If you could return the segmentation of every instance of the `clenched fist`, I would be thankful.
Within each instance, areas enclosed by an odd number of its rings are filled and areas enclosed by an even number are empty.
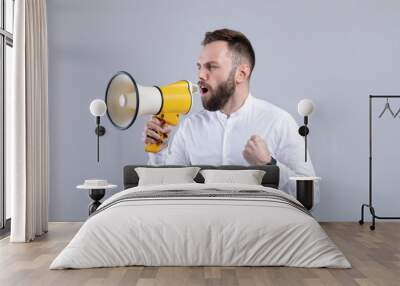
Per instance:
[[[171,126],[167,124],[163,121],[154,116],[153,116],[151,120],[150,120],[146,123],[145,128],[143,135],[144,139],[144,143],[147,144],[149,143],[154,144],[162,143],[160,146],[160,150],[162,150],[168,146],[168,136],[171,131]],[[160,133],[164,133],[164,139],[161,138]]]
[[[250,137],[250,138],[247,142],[244,149],[242,153],[243,156],[249,164],[254,165],[264,165],[270,163],[272,158],[270,152],[266,143],[261,137],[257,135],[254,135]]]

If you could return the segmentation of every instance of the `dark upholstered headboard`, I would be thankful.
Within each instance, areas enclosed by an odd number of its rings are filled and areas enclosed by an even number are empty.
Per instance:
[[[247,166],[225,165],[220,166],[198,165],[193,165],[204,169],[208,169],[231,170],[239,170],[254,169],[267,171],[263,178],[262,183],[263,186],[275,188],[277,189],[279,184],[279,167],[274,165],[256,166]],[[124,181],[124,189],[135,187],[138,185],[139,178],[135,170],[136,167],[142,167],[163,168],[167,167],[171,168],[176,167],[184,167],[186,166],[174,165],[157,166],[143,165],[128,165],[124,167],[124,173],[123,177]],[[204,183],[204,179],[200,173],[193,179],[198,183]]]

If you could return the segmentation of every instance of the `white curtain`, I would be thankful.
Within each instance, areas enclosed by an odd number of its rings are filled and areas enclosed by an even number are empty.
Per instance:
[[[46,0],[15,0],[14,37],[14,56],[13,91],[9,100],[9,108],[6,114],[6,132],[7,142],[6,149],[7,153],[6,162],[8,169],[6,174],[11,190],[11,231],[10,242],[26,242],[30,241],[46,232],[48,228],[48,141],[48,62],[47,41]]]

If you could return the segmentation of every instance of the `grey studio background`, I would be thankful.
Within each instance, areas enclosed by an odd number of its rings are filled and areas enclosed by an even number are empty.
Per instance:
[[[400,40],[398,29],[400,25],[400,1],[319,1],[315,0],[271,1],[229,1],[207,0],[202,1],[64,0],[49,0],[47,4],[48,20],[50,152],[50,221],[81,221],[87,219],[88,192],[74,188],[86,178],[104,178],[122,187],[122,169],[124,165],[146,163],[147,157],[143,150],[142,133],[146,118],[139,118],[134,126],[125,132],[115,129],[105,116],[101,120],[107,131],[100,143],[100,165],[96,161],[95,119],[88,110],[91,100],[104,97],[106,85],[113,74],[120,70],[127,70],[141,85],[162,85],[181,79],[197,81],[196,60],[201,48],[200,43],[205,32],[224,27],[240,30],[252,41],[256,54],[256,64],[251,83],[251,91],[254,96],[265,99],[289,111],[300,125],[302,120],[297,113],[297,102],[303,98],[312,98],[317,108],[310,118],[309,150],[317,175],[321,176],[321,202],[313,212],[318,221],[355,221],[359,219],[361,203],[368,201],[368,94],[400,94]],[[400,117],[395,119],[385,116],[380,121],[374,120],[374,195],[376,209],[379,215],[399,215],[396,211],[400,202],[399,149]],[[385,105],[383,101],[375,104],[375,119]],[[196,98],[192,113],[201,108],[200,98]],[[391,100],[392,107],[396,110],[400,107],[400,101]]]

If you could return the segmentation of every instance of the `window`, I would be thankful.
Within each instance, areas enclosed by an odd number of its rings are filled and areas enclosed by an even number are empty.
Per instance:
[[[5,103],[6,94],[11,93],[11,75],[13,64],[12,52],[13,44],[13,33],[14,11],[14,0],[0,0],[0,228],[4,230],[5,226],[9,224],[9,219],[11,215],[10,208],[10,194],[6,193],[5,182],[4,180],[5,176],[4,160],[5,160],[5,113]],[[2,233],[0,232],[0,237]]]
[[[5,24],[4,26],[6,31],[13,33],[13,26],[14,16],[13,18],[14,12],[14,0],[5,0]]]

